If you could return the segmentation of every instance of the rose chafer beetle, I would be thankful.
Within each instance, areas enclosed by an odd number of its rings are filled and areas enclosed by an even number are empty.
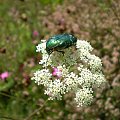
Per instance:
[[[59,34],[52,37],[47,40],[46,45],[46,50],[49,55],[54,51],[56,51],[64,53],[64,51],[60,51],[71,46],[74,46],[76,44],[77,40],[77,38],[73,35],[65,33],[63,34]]]

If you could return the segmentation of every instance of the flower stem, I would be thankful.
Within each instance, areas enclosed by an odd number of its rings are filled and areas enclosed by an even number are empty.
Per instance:
[[[4,116],[0,116],[0,118],[6,119],[7,120],[7,119],[10,120],[18,120],[20,119],[16,119],[11,117]]]
[[[23,120],[31,120],[29,119],[33,116],[45,106],[48,100],[48,98],[43,105],[37,109],[36,109],[29,115],[28,116],[28,117]]]

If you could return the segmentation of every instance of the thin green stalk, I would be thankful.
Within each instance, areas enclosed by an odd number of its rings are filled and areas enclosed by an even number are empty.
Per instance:
[[[31,120],[29,119],[33,116],[45,106],[48,100],[48,98],[43,105],[37,109],[36,109],[29,115],[28,116],[28,117],[23,120]]]

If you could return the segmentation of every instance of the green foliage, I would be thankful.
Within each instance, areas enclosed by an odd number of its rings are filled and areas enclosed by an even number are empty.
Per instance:
[[[96,0],[98,5],[99,5],[102,10],[107,11],[110,9],[112,2],[112,0],[105,0],[107,1],[103,0]]]
[[[55,5],[60,4],[64,1],[62,0],[39,0],[39,2],[45,5],[49,5],[47,4],[51,5]]]
[[[51,1],[36,1],[37,3],[34,3],[33,0],[29,1],[30,2],[24,1],[25,2],[19,1],[12,1],[6,0],[2,2],[0,2],[0,17],[0,26],[2,26],[0,32],[0,73],[7,71],[11,74],[10,75],[5,81],[0,79],[0,120],[5,119],[4,117],[12,118],[21,119],[25,118],[28,114],[32,113],[34,109],[35,109],[40,106],[38,105],[37,105],[39,98],[46,99],[42,91],[42,87],[40,88],[35,85],[33,81],[32,83],[29,75],[35,70],[39,68],[41,68],[40,67],[36,65],[31,68],[30,66],[29,68],[29,62],[26,61],[30,61],[34,56],[37,59],[40,55],[36,56],[35,50],[36,50],[34,42],[35,40],[38,44],[43,33],[44,34],[45,34],[41,24],[39,20],[39,13],[36,12],[40,10],[40,9],[41,8],[36,8],[36,4],[40,6],[49,4],[54,5],[60,4],[61,0]],[[36,30],[39,32],[39,36],[35,37],[33,35],[33,31]],[[24,75],[24,74],[28,76],[28,78],[27,79]],[[44,12],[40,12],[40,16],[42,13]],[[23,65],[23,68],[21,68],[21,65]],[[38,120],[38,117],[34,118]],[[37,63],[38,65],[38,60]]]
[[[68,1],[58,0],[0,0],[0,64],[0,74],[6,71],[8,71],[10,75],[6,80],[0,80],[0,120],[6,120],[5,118],[1,118],[2,116],[12,118],[18,120],[22,120],[27,117],[35,111],[38,108],[43,105],[45,106],[42,109],[32,116],[30,120],[44,120],[48,119],[59,120],[67,120],[72,119],[77,120],[77,118],[82,119],[106,119],[117,120],[119,119],[120,97],[119,90],[120,92],[119,69],[120,58],[118,63],[113,63],[117,58],[119,51],[119,44],[116,44],[116,38],[119,42],[120,37],[118,37],[119,33],[119,25],[116,24],[120,22],[114,16],[113,12],[108,13],[109,9],[111,9],[112,1],[114,0],[95,0],[91,1],[83,0],[79,1],[75,0]],[[110,88],[106,88],[102,93],[97,94],[96,102],[94,102],[92,106],[85,108],[76,108],[72,99],[72,95],[68,93],[68,95],[64,97],[62,101],[50,101],[44,105],[44,104],[47,99],[46,95],[43,94],[43,86],[38,86],[30,79],[33,75],[31,74],[38,69],[42,67],[38,65],[41,55],[35,52],[36,48],[35,47],[41,40],[53,35],[54,34],[62,32],[71,32],[76,35],[81,39],[88,39],[96,49],[95,53],[103,57],[104,67],[106,74],[106,79],[111,82]],[[39,32],[39,36],[35,37],[33,35],[33,30],[37,30]],[[61,6],[60,11],[56,9],[58,4]],[[120,13],[115,11],[117,11],[116,6],[112,9],[117,13]],[[63,19],[58,20],[63,16]],[[54,15],[53,12],[57,12]],[[114,79],[114,85],[112,84]]]

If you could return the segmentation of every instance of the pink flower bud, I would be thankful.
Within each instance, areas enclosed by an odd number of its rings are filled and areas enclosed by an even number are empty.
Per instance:
[[[39,35],[38,31],[34,30],[33,32],[33,36],[36,37]]]
[[[62,75],[62,74],[61,70],[57,69],[59,68],[53,67],[53,70],[52,75],[58,77],[59,79]]]
[[[9,74],[8,72],[4,72],[0,74],[0,78],[3,80],[7,78],[8,78]]]

